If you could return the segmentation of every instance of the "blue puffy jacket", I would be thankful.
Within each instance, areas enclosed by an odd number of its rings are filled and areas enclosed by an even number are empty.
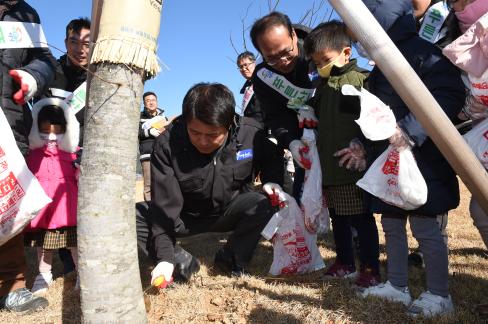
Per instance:
[[[394,1],[378,0],[362,0],[384,29],[450,119],[454,120],[464,104],[465,96],[464,86],[460,76],[460,71],[443,56],[440,49],[419,37],[416,31],[415,20],[412,13],[411,0],[398,0]],[[370,75],[369,84],[370,91],[391,107],[399,125],[410,137],[415,143],[413,152],[420,170],[428,186],[428,198],[426,204],[415,210],[409,212],[385,203],[375,197],[371,197],[371,210],[377,213],[410,214],[434,216],[448,211],[457,207],[459,203],[459,188],[456,174],[445,159],[419,123],[379,69],[375,67]],[[371,157],[373,162],[388,146],[388,141],[374,142]]]

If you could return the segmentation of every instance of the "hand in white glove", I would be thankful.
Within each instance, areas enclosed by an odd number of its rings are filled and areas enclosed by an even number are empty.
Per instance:
[[[23,105],[34,96],[37,91],[37,83],[33,76],[27,72],[22,70],[9,70],[9,74],[15,81],[15,82],[19,84],[20,88],[13,96],[14,101],[16,104]]]
[[[152,277],[151,280],[151,284],[160,288],[165,288],[168,284],[172,282],[172,277],[174,269],[174,265],[171,263],[164,261],[158,263],[151,273]],[[160,283],[158,282],[160,277],[164,278],[164,280]]]
[[[150,128],[149,130],[149,134],[154,137],[156,138],[157,137],[162,133],[157,129],[155,128]]]
[[[301,167],[305,169],[310,169],[311,167],[311,162],[309,158],[308,160],[307,154],[309,151],[309,147],[304,143],[300,140],[294,140],[289,144],[289,149],[294,159],[298,164]]]
[[[358,171],[360,172],[366,170],[366,152],[361,142],[357,139],[354,139],[350,142],[349,147],[340,150],[334,153],[334,157],[341,157],[338,163],[340,167],[344,167],[349,170]]]
[[[414,143],[412,141],[409,137],[398,125],[395,132],[389,139],[390,144],[396,149],[399,150],[403,150],[412,147]]]
[[[275,183],[269,182],[263,185],[263,190],[268,196],[270,200],[271,205],[274,206],[279,206],[280,204],[280,196],[283,197],[283,191],[280,185]]]
[[[314,128],[318,126],[318,120],[316,116],[312,107],[306,105],[299,109],[298,113],[299,127],[302,128]]]
[[[488,106],[486,105],[478,98],[470,94],[466,97],[466,99],[465,104],[462,111],[470,118],[473,120],[485,119],[484,118],[488,117]]]

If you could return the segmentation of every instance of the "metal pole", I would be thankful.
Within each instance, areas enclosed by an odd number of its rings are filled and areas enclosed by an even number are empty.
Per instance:
[[[367,50],[371,57],[423,127],[453,168],[457,173],[487,214],[488,212],[488,174],[464,140],[420,79],[377,21],[361,0],[329,0],[330,3],[359,41]]]

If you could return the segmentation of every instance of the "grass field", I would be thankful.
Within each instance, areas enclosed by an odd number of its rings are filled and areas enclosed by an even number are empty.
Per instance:
[[[202,261],[202,269],[189,283],[177,285],[164,291],[146,293],[149,323],[203,323],[207,322],[222,323],[417,323],[487,323],[488,319],[479,308],[479,304],[488,303],[488,254],[469,216],[468,209],[470,195],[463,185],[461,206],[450,214],[448,228],[449,236],[450,278],[451,294],[457,311],[451,316],[428,320],[418,319],[414,321],[406,316],[404,306],[375,299],[361,299],[357,297],[351,283],[346,281],[320,281],[318,273],[286,279],[271,278],[267,273],[272,260],[272,245],[267,242],[261,242],[249,270],[256,275],[237,279],[225,277],[213,270],[213,254],[225,241],[225,236],[220,234],[207,234],[199,236],[198,244],[189,240],[180,243]],[[65,277],[58,277],[46,296],[51,304],[48,309],[32,315],[20,316],[6,312],[0,312],[0,323],[80,323],[79,295],[73,291],[75,276],[69,275]],[[424,289],[424,270],[411,267],[409,284],[413,297],[417,297]],[[333,242],[330,235],[319,242],[322,255],[329,265],[334,257]],[[150,267],[145,259],[140,261],[144,288],[149,285]],[[33,281],[35,262],[33,251],[28,251],[30,266],[28,286]],[[378,217],[377,219],[380,232],[381,257],[383,272],[385,267],[384,239]],[[415,249],[417,244],[410,234],[409,241],[411,249]],[[58,262],[55,271],[58,276],[61,269]]]

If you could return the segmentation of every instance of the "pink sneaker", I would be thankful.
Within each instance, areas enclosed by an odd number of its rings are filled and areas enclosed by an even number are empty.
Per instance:
[[[323,277],[326,279],[349,279],[354,278],[358,275],[357,274],[355,267],[352,265],[346,265],[336,260],[332,265],[328,268]]]
[[[361,267],[361,269],[358,277],[355,283],[357,287],[363,288],[367,288],[371,287],[376,286],[380,283],[380,275],[378,271],[370,267]]]

